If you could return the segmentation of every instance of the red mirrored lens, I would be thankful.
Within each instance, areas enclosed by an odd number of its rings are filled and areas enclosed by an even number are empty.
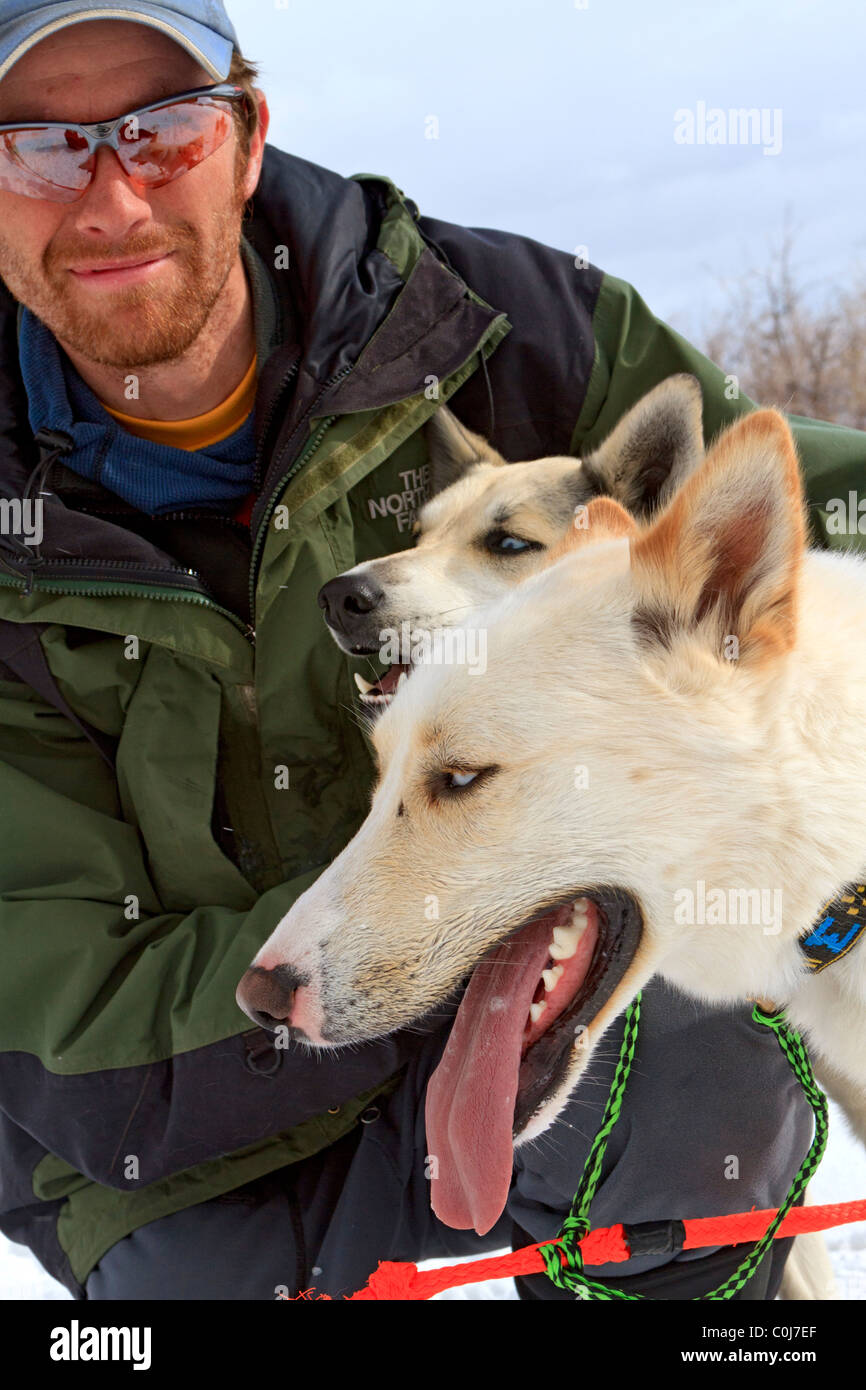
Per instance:
[[[22,129],[0,133],[0,187],[16,193],[62,201],[73,201],[80,197],[91,181],[93,164],[86,142],[77,131]]]
[[[224,144],[232,128],[231,103],[217,98],[180,102],[130,116],[119,129],[118,157],[127,176],[147,186],[159,187],[173,181],[205,160]],[[80,198],[92,180],[95,161],[83,136],[77,130],[25,128],[0,133],[0,189],[61,202],[72,202]]]
[[[232,116],[229,104],[215,101],[180,102],[131,118],[121,127],[118,157],[129,178],[157,187],[170,182],[197,166],[223,145],[231,130]]]

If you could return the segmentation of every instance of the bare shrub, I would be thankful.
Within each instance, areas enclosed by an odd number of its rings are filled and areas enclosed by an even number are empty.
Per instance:
[[[831,290],[819,307],[809,303],[795,263],[793,238],[787,234],[771,265],[760,271],[750,271],[728,288],[731,304],[719,321],[704,332],[703,351],[727,373],[735,374],[743,391],[760,404],[777,406],[788,412],[866,429],[866,283]]]

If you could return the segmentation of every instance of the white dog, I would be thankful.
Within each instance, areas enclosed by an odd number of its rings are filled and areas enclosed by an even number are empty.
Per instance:
[[[287,982],[281,1020],[320,1047],[359,1041],[408,1025],[441,1002],[473,971],[440,1066],[428,1089],[428,1143],[446,1177],[438,1186],[436,1212],[449,1224],[488,1230],[503,1207],[512,1171],[512,1146],[543,1133],[563,1107],[604,1031],[655,973],[705,1001],[775,1000],[810,1041],[824,1080],[866,1142],[866,944],[856,944],[866,866],[863,790],[866,780],[866,567],[852,555],[807,552],[799,475],[791,433],[781,415],[761,410],[728,429],[660,515],[642,529],[614,500],[590,501],[587,528],[571,533],[560,559],[475,615],[487,638],[487,671],[432,664],[416,669],[373,731],[381,773],[369,815],[358,835],[277,926],[253,963]],[[849,884],[853,892],[833,925],[821,909]],[[827,970],[810,969],[809,951],[834,959]]]

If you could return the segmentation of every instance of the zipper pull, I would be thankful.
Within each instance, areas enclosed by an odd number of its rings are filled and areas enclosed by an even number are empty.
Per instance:
[[[25,501],[33,498],[41,507],[41,498],[44,492],[52,466],[59,458],[73,450],[75,441],[69,434],[61,430],[56,431],[43,427],[33,436],[40,452],[40,461],[32,471],[25,486],[23,497]],[[41,542],[26,547],[31,565],[42,562]],[[33,576],[31,571],[28,575],[27,595],[31,596]]]

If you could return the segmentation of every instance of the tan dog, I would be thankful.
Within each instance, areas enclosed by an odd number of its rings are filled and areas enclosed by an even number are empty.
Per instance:
[[[322,1047],[367,1039],[409,1024],[440,1003],[472,973],[442,1062],[428,1089],[428,1141],[444,1175],[436,1197],[436,1212],[449,1224],[487,1230],[502,1210],[511,1174],[512,1130],[520,1144],[544,1132],[563,1107],[604,1031],[654,973],[709,1002],[775,999],[811,1041],[824,1080],[866,1141],[866,945],[858,945],[823,974],[809,975],[798,942],[845,883],[864,883],[866,843],[861,804],[866,766],[866,566],[850,555],[806,552],[802,497],[793,442],[782,416],[763,410],[731,427],[658,518],[643,529],[610,500],[589,502],[589,523],[557,561],[472,618],[488,635],[487,673],[478,677],[464,666],[425,665],[415,672],[374,730],[381,775],[369,816],[356,837],[279,924],[253,963],[264,972],[282,966],[282,1021]],[[694,907],[713,900],[714,916]]]
[[[420,511],[414,527],[416,547],[354,567],[324,586],[318,597],[335,640],[349,655],[373,655],[393,667],[384,680],[371,683],[356,675],[362,701],[375,712],[390,701],[401,674],[406,674],[422,635],[459,625],[473,607],[507,593],[515,584],[550,563],[551,555],[594,497],[610,495],[638,516],[645,516],[670,496],[703,456],[701,388],[695,378],[684,374],[670,377],[645,396],[622,420],[604,443],[584,459],[554,456],[510,465],[483,438],[465,428],[447,407],[441,407],[427,426],[432,498]],[[393,633],[405,635],[405,660],[393,662],[385,644]]]

